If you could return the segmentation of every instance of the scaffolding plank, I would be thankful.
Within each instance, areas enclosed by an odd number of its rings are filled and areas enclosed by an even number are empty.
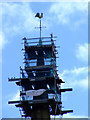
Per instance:
[[[40,77],[34,78],[36,77],[30,78],[20,78],[12,79],[8,79],[8,81],[16,81],[21,82],[19,81],[26,80],[24,81],[28,80],[29,82],[33,82],[34,80],[34,82],[38,80],[38,81],[47,80],[49,79],[50,80],[54,79],[54,76],[50,77],[51,76],[48,76],[44,77]]]
[[[72,91],[72,88],[68,88],[66,89],[60,89],[60,92]]]
[[[39,43],[39,41],[36,41],[36,42],[27,42],[27,45],[29,43],[30,46],[30,43],[32,44],[33,43]],[[51,42],[52,44],[52,41],[50,40],[46,41],[42,41],[42,43],[47,42]],[[52,40],[55,41],[57,40]],[[20,43],[23,44],[25,43]]]
[[[22,79],[20,78],[10,78],[12,79],[8,79],[8,81],[20,81]]]
[[[13,104],[18,103],[23,104],[27,102],[30,104],[45,103],[48,102],[48,99],[42,99],[40,100],[28,100],[20,101],[22,100],[14,101],[9,101],[8,104]]]
[[[33,79],[26,79],[28,80],[23,79],[23,81],[17,82],[16,83],[17,85],[22,86],[21,82],[22,83],[26,83],[24,82],[28,83],[27,82],[30,84],[36,84],[38,82],[44,82],[49,83],[49,82],[54,80],[54,77],[53,77],[47,76],[49,77],[41,77],[40,79],[40,77]]]
[[[53,47],[52,46],[52,44],[48,44],[46,45],[37,45],[29,46],[25,46],[25,48],[30,48],[28,49],[33,48],[39,49],[40,48],[46,48],[44,49],[49,48]]]
[[[48,39],[57,38],[57,36],[52,36],[54,37],[43,37],[31,38],[24,38],[21,40],[30,40],[43,39]]]
[[[73,112],[73,110],[63,110],[65,111],[61,111],[61,115]]]
[[[47,103],[45,104],[52,104],[53,102],[54,108],[56,103],[54,99],[50,100],[46,99],[41,100],[35,100],[28,102],[28,101],[20,103],[15,105],[17,107],[21,107],[25,106],[26,108],[26,104],[25,104],[26,102],[29,106],[30,108],[30,106],[38,104],[36,105],[38,105]]]
[[[25,67],[26,70],[31,70],[34,69],[32,70],[36,69],[35,70],[39,69],[50,68],[57,67],[53,65],[44,65],[42,66],[37,66]]]
[[[19,81],[29,79],[27,78],[12,78],[8,79],[8,81]]]

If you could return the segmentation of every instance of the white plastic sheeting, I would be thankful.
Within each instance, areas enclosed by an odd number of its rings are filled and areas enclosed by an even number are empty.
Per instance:
[[[47,90],[44,89],[41,89],[37,90],[30,90],[26,91],[26,96],[38,96],[42,94]]]

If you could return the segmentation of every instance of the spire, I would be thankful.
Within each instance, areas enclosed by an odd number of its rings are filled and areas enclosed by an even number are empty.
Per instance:
[[[40,28],[39,26],[40,30],[40,37],[39,44],[42,45],[41,34],[41,28],[42,30],[41,23],[41,18],[43,17],[43,13],[42,12],[40,16],[40,13],[38,13],[34,16],[37,17],[40,19]]]

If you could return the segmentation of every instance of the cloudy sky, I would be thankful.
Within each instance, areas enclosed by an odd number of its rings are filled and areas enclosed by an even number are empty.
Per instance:
[[[23,47],[22,42],[22,38],[25,37],[38,37],[39,35],[39,30],[34,28],[39,26],[39,21],[36,17],[35,19],[35,14],[38,12],[43,12],[44,16],[42,20],[42,26],[46,26],[46,28],[42,30],[42,36],[50,36],[51,32],[53,35],[57,36],[56,45],[59,46],[58,51],[59,52],[57,62],[58,68],[58,72],[60,76],[65,82],[66,83],[61,86],[64,88],[69,88],[67,87],[73,88],[73,92],[67,92],[62,94],[62,101],[64,108],[62,109],[73,109],[74,112],[70,114],[65,115],[62,117],[88,117],[88,2],[6,2],[4,3],[0,3],[1,14],[2,20],[1,22],[2,30],[0,30],[0,64],[2,67],[2,117],[6,118],[13,117],[20,117],[19,110],[13,105],[8,105],[8,101],[10,100],[14,100],[19,99],[19,92],[17,92],[21,89],[13,82],[8,82],[8,77],[18,77],[20,76],[19,69],[20,66],[24,67],[23,62],[23,54],[21,50]]]

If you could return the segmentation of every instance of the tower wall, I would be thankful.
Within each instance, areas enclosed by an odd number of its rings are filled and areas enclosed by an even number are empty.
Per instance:
[[[50,119],[49,106],[47,105],[43,104],[39,106],[34,106],[32,114],[32,116],[31,120],[52,120]]]

